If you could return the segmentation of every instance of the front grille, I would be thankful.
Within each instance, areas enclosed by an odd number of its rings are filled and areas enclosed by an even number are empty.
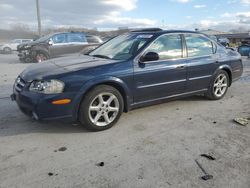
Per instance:
[[[15,82],[15,87],[16,91],[21,92],[19,91],[23,91],[22,90],[25,86],[26,84],[24,80],[19,76],[18,77]]]

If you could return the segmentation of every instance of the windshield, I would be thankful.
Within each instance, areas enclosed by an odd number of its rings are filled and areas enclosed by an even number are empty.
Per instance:
[[[36,40],[37,41],[41,41],[42,42],[47,40],[53,35],[46,35]]]
[[[153,36],[152,34],[148,34],[128,33],[130,34],[125,34],[114,38],[109,41],[90,53],[89,55],[102,58],[118,60],[126,60],[132,57],[137,54],[137,53]]]

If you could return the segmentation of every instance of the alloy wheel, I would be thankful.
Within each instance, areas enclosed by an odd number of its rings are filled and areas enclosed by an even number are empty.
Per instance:
[[[119,112],[119,103],[118,99],[115,95],[111,93],[105,92],[106,93],[101,93],[92,100],[89,107],[89,118],[93,124],[94,124],[97,126],[106,126],[113,122],[117,116]]]
[[[228,86],[228,82],[227,77],[225,74],[219,74],[215,80],[213,89],[214,93],[214,94],[216,97],[220,97],[224,95],[226,91]]]

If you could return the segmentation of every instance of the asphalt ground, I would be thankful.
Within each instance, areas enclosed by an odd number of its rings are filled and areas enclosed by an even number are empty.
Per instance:
[[[79,125],[52,122],[48,123],[39,123],[22,114],[15,103],[8,98],[11,93],[14,80],[21,71],[31,64],[19,63],[16,54],[7,55],[1,54],[0,59],[0,188],[21,187],[27,188],[52,187],[94,187],[135,188],[178,187],[209,188],[213,187],[224,188],[250,188],[250,125],[242,126],[233,122],[233,118],[240,117],[250,118],[250,60],[244,57],[244,74],[242,78],[231,86],[223,99],[218,101],[211,101],[201,96],[196,96],[138,109],[123,114],[119,122],[111,129],[101,132],[89,132]],[[197,159],[206,171],[213,176],[213,179],[205,181],[200,178],[203,173],[194,160]],[[217,160],[209,160],[199,155],[203,153],[213,155]]]

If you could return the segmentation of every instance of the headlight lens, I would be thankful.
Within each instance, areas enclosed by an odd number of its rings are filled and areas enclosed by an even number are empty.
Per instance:
[[[30,86],[29,89],[31,91],[40,93],[49,94],[53,94],[62,93],[64,88],[64,83],[58,80],[51,80],[47,81],[33,81]]]

